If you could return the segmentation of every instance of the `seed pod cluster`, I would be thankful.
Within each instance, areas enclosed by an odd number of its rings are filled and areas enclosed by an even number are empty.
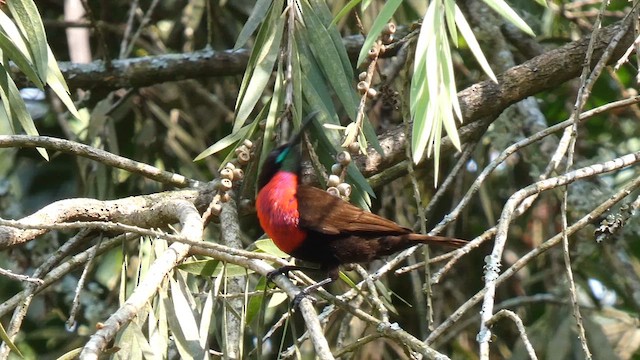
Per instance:
[[[394,39],[394,33],[396,32],[397,28],[395,24],[390,22],[391,23],[386,24],[382,31],[382,33],[381,40],[383,44],[390,44]]]
[[[244,140],[243,144],[236,148],[235,153],[237,158],[237,162],[240,166],[244,166],[245,165],[250,161],[251,157],[251,152],[253,148],[253,144],[250,140],[246,139],[247,140]]]
[[[331,168],[331,174],[328,179],[327,184],[327,192],[333,195],[347,200],[351,194],[351,187],[348,183],[344,182],[344,177],[346,173],[346,167],[351,163],[351,155],[346,151],[341,151],[336,156],[336,163],[333,164]]]

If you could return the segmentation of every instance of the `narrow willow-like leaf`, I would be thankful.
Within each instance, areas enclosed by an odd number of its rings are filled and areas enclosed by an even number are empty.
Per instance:
[[[3,134],[4,130],[8,130],[11,134],[15,133],[11,118],[9,116],[10,111],[8,112],[6,111],[5,106],[1,101],[0,104],[0,122],[5,122],[3,123],[8,124],[8,128],[5,128],[0,125],[0,134]],[[2,96],[1,92],[0,96]]]
[[[12,79],[8,76],[5,68],[0,66],[0,76],[7,76],[0,81],[7,84],[7,90],[9,102],[11,105],[12,117],[18,120],[25,132],[29,135],[38,136],[39,134],[22,98],[16,85]],[[48,154],[44,148],[37,148],[37,150],[45,160],[49,160]]]
[[[343,17],[350,13],[353,8],[359,4],[362,0],[351,0],[346,4],[345,4],[342,8],[335,16],[331,23],[333,25],[337,24]]]
[[[155,352],[147,340],[145,336],[141,327],[134,321],[129,323],[127,327],[131,332],[132,337],[135,341],[138,346],[141,353],[144,359],[151,359],[158,358],[160,354]]]
[[[0,48],[6,53],[4,53],[9,59],[13,60],[18,67],[38,88],[43,89],[43,85],[36,72],[36,70],[30,60],[7,35],[4,31],[0,31]]]
[[[402,0],[388,0],[378,14],[368,33],[358,57],[357,66],[359,66],[363,63],[367,56],[368,52],[372,47],[376,40],[380,35],[383,28],[389,21],[396,11],[398,7],[402,4]]]
[[[443,77],[444,81],[450,84],[447,88],[448,88],[450,92],[449,95],[453,110],[454,114],[456,115],[460,122],[462,122],[462,117],[461,110],[457,94],[457,90],[455,81],[455,77],[451,53],[448,49],[444,51],[444,55],[446,59],[444,64],[446,65],[443,69]],[[456,133],[457,136],[457,130]]]
[[[12,133],[15,135],[16,131],[12,114],[12,107],[10,102],[8,93],[9,89],[8,80],[9,76],[5,68],[0,63],[0,98],[2,101],[2,105],[3,117],[8,123]]]
[[[273,0],[257,0],[253,8],[252,12],[244,26],[239,35],[234,46],[234,50],[237,50],[246,44],[246,43],[250,37],[267,16],[269,8],[271,5]]]
[[[354,79],[353,66],[350,60],[341,34],[335,25],[332,25],[332,16],[325,0],[308,0],[321,23],[327,31],[335,47],[342,65],[345,73],[348,79]],[[356,98],[355,90],[351,92],[355,100]]]
[[[454,112],[459,109],[455,80],[453,77],[453,67],[449,49],[449,43],[445,33],[441,39],[442,44],[440,57],[442,60],[441,70],[442,76],[443,88],[440,95],[442,98],[441,104],[443,104],[442,110],[443,118],[443,124],[446,132],[455,147],[459,150],[461,149],[461,145],[458,133],[456,128],[456,124],[454,116]]]
[[[207,349],[207,342],[211,321],[213,317],[213,306],[214,304],[212,291],[209,291],[203,305],[200,318],[199,331],[200,346],[204,349]]]
[[[278,57],[285,22],[280,17],[275,15],[279,13],[279,10],[272,9],[274,16],[270,16],[269,21],[273,22],[269,27],[271,31],[264,43],[260,44],[256,43],[254,50],[259,52],[251,78],[248,82],[242,101],[237,104],[236,117],[234,124],[234,132],[238,130],[243,126],[253,110],[267,85],[273,71],[274,65]]]
[[[483,0],[486,4],[496,11],[499,14],[517,27],[521,30],[530,35],[535,36],[533,30],[526,23],[504,0]]]
[[[5,31],[8,36],[20,50],[29,60],[32,64],[33,62],[30,51],[26,44],[20,31],[17,27],[15,23],[11,19],[11,18],[2,11],[0,11],[0,27]]]
[[[275,133],[276,121],[282,109],[284,100],[284,75],[282,65],[284,64],[280,63],[277,71],[273,93],[267,116],[263,138],[259,164],[263,164],[270,151],[274,148],[274,142],[271,140]]]
[[[73,360],[78,359],[80,354],[84,348],[85,347],[81,347],[69,351],[56,359],[57,360]]]
[[[47,39],[41,17],[35,4],[32,0],[13,0],[7,2],[10,10],[13,15],[16,22],[22,33],[28,41],[28,45],[31,50],[35,66],[41,79],[47,79],[48,64]]]
[[[0,322],[0,339],[14,352],[21,358],[24,358],[21,352],[20,351],[10,339],[9,336],[4,328]]]
[[[258,122],[254,121],[254,122],[244,127],[237,131],[235,131],[223,138],[218,141],[206,149],[197,156],[194,160],[194,162],[202,159],[220,151],[236,143],[242,139],[248,138],[252,134]]]
[[[309,44],[311,49],[323,72],[342,103],[348,109],[355,109],[357,105],[357,101],[355,97],[355,93],[351,83],[351,79],[346,73],[340,61],[340,56],[334,44],[331,40],[330,34],[320,21],[313,10],[307,5],[304,9],[304,14],[306,26],[306,34],[309,39]]]
[[[455,23],[456,25],[455,12],[454,8],[456,7],[455,0],[443,0],[444,2],[445,17],[448,30],[452,41],[455,47],[458,47],[458,38]]]
[[[217,260],[198,260],[184,263],[179,266],[180,269],[192,274],[205,277],[217,277],[223,275],[230,277],[244,276],[248,273],[254,273],[241,266],[233,264],[225,264]]]
[[[198,359],[204,358],[206,352],[204,348],[200,346],[198,325],[187,297],[191,294],[186,294],[183,287],[179,285],[176,280],[170,279],[172,310],[172,317],[174,321],[170,322],[179,352],[183,358],[186,357]]]
[[[302,69],[300,64],[299,53],[297,42],[295,39],[290,39],[292,42],[293,51],[292,58],[292,68],[293,94],[294,116],[295,123],[300,124],[302,120],[303,106],[302,83]]]
[[[455,4],[455,21],[461,33],[474,56],[483,70],[493,81],[497,83],[496,77],[492,70],[479,45],[474,34],[459,7]]]
[[[241,84],[235,106],[236,112],[241,103],[242,103],[248,89],[249,83],[252,78],[253,72],[258,63],[258,58],[262,55],[260,50],[267,51],[270,49],[264,46],[273,31],[272,27],[276,25],[281,14],[281,11],[274,12],[273,8],[282,8],[284,0],[275,0],[269,13],[268,18],[262,23],[256,37],[248,62]]]
[[[272,239],[266,238],[268,239],[261,239],[254,242],[256,248],[268,254],[276,256],[282,258],[286,258],[291,257],[282,251],[273,243]]]
[[[59,68],[54,55],[49,47],[47,47],[48,53],[48,68],[46,82],[54,92],[65,105],[69,111],[75,118],[79,119],[80,115],[70,96],[70,92],[65,80]]]
[[[296,43],[298,44],[300,67],[306,71],[300,73],[301,77],[301,83],[302,93],[304,97],[309,103],[311,109],[316,110],[320,110],[320,116],[327,116],[327,120],[334,124],[339,124],[338,116],[323,75],[318,64],[312,54],[308,46],[308,40],[304,34],[296,34]],[[312,100],[309,99],[311,96]]]

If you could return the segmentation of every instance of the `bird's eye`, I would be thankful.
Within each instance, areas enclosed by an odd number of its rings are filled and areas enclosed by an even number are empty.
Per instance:
[[[283,150],[277,157],[276,160],[276,164],[279,164],[283,162],[287,155],[290,150],[290,147],[288,147],[284,149]]]

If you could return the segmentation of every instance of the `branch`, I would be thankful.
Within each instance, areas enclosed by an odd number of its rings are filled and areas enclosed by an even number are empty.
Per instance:
[[[104,164],[135,173],[159,182],[181,188],[188,187],[196,187],[202,185],[201,182],[187,178],[181,175],[162,170],[147,164],[138,162],[112,153],[83,144],[77,142],[45,136],[13,135],[0,135],[0,148],[6,148],[15,147],[34,148],[38,147],[65,152],[97,161]]]
[[[174,243],[151,265],[144,280],[137,286],[129,298],[103,325],[88,341],[80,355],[84,359],[97,359],[100,353],[106,348],[108,343],[115,337],[120,328],[130,322],[156,293],[163,280],[189,253],[190,245],[178,243]],[[203,223],[199,213],[192,203],[184,201],[168,201],[161,204],[167,214],[173,215],[175,220],[179,220],[182,226],[180,234],[194,241],[202,240],[203,232]]]
[[[464,126],[460,128],[462,142],[476,138],[483,133],[486,126],[508,106],[537,93],[555,88],[567,81],[578,76],[581,70],[590,39],[586,37],[577,41],[569,43],[557,49],[549,51],[522,64],[513,67],[498,75],[498,84],[490,80],[477,83],[459,92],[458,97],[462,112]],[[369,148],[368,155],[355,157],[356,163],[367,177],[380,173],[382,169],[386,169],[404,160],[404,145],[409,143],[404,134],[403,126],[399,125],[380,136],[380,144],[384,151],[384,155],[378,154],[374,149]],[[607,46],[622,27],[620,22],[600,30],[594,49],[592,66],[602,56]],[[614,63],[634,41],[633,30],[628,30],[624,34],[612,54],[610,63]],[[443,155],[456,151],[446,137],[443,142],[441,151]],[[406,174],[406,165],[398,167],[396,178]],[[489,122],[483,126],[478,126],[478,122]]]
[[[567,228],[566,235],[570,236],[593,222],[593,220],[601,216],[613,206],[627,197],[632,192],[640,188],[640,176],[629,183],[629,184],[573,224]],[[445,331],[455,324],[464,314],[470,310],[481,301],[488,291],[488,287],[485,286],[462,305],[431,333],[425,341],[428,344],[432,344],[443,335]],[[501,274],[495,281],[496,286],[501,284],[543,253],[561,242],[563,234],[561,233],[554,236],[523,256],[510,267]],[[530,185],[535,186],[536,184]]]
[[[172,214],[164,211],[160,205],[168,201],[175,201],[184,200],[193,204],[201,211],[205,211],[213,196],[213,184],[198,190],[184,190],[163,192],[154,194],[137,196],[109,201],[102,201],[86,198],[68,199],[55,202],[43,208],[32,215],[22,218],[19,222],[24,225],[55,224],[72,221],[103,221],[107,220],[118,223],[134,225],[147,228],[165,227],[168,222],[166,217]],[[0,250],[29,241],[49,230],[45,228],[31,229],[25,229],[9,226],[0,226]]]
[[[539,181],[513,194],[504,206],[498,225],[494,246],[491,255],[486,258],[485,273],[485,287],[486,291],[482,307],[481,326],[477,338],[481,347],[487,347],[491,336],[487,323],[493,315],[496,287],[501,264],[502,253],[506,243],[511,218],[521,202],[530,196],[571,183],[580,179],[617,170],[634,164],[640,161],[640,152],[635,152],[600,164],[596,164],[573,171],[557,177]],[[569,236],[568,228],[566,233],[560,234]]]

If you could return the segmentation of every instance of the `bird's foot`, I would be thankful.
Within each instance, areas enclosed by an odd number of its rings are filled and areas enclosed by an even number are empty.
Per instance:
[[[331,278],[326,278],[326,279],[311,285],[303,289],[297,294],[293,298],[292,302],[293,308],[297,308],[303,298],[308,297],[314,304],[317,300],[310,296],[312,292],[323,286],[329,284],[335,280]]]
[[[275,270],[270,272],[266,274],[267,283],[272,283],[275,277],[279,275],[288,275],[288,273],[292,271],[297,270],[305,269],[305,268],[297,266],[292,266],[288,265],[290,266],[283,266]]]
[[[303,289],[295,295],[292,301],[292,308],[295,309],[299,307],[300,303],[304,298],[308,298],[313,304],[315,304],[317,300],[311,296],[310,292],[308,291],[308,287]]]

